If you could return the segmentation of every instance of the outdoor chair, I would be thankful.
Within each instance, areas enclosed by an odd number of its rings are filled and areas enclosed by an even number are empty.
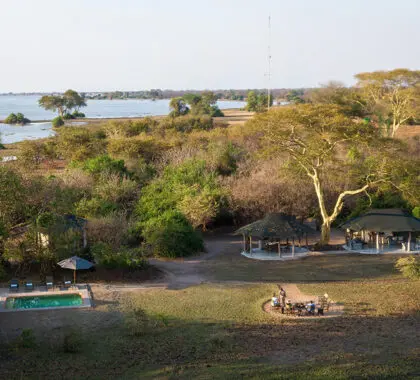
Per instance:
[[[48,291],[50,289],[54,289],[53,277],[51,276],[46,276],[46,280],[45,282],[47,290]]]
[[[319,303],[318,311],[318,315],[324,315],[324,312],[326,312],[329,310],[330,304],[329,298],[324,295],[322,296],[318,296],[318,305]]]
[[[34,285],[32,281],[26,281],[24,287],[25,287],[25,291],[33,291],[34,289]]]
[[[63,290],[67,290],[71,288],[72,285],[72,281],[70,280],[65,279],[67,278],[63,278]]]
[[[12,279],[9,284],[9,291],[17,291],[15,292],[19,291],[19,281],[15,279]]]

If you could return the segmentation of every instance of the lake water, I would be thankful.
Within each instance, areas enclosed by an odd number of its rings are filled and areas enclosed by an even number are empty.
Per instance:
[[[126,99],[128,100],[87,100],[87,106],[80,110],[85,113],[87,118],[113,118],[136,117],[166,115],[170,112],[169,105],[169,99],[155,100]],[[43,109],[37,105],[40,96],[8,96],[0,96],[0,120],[4,120],[11,112],[15,113],[22,112],[29,120],[50,120],[58,114]],[[4,143],[12,143],[32,139],[38,139],[55,135],[50,122],[36,122],[22,126],[16,126],[0,124],[1,141]],[[222,109],[244,107],[245,102],[235,101],[219,101],[218,106]]]

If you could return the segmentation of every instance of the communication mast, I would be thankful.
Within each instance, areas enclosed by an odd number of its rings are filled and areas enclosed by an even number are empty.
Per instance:
[[[268,79],[267,93],[268,97],[267,102],[268,102],[267,106],[269,110],[270,109],[271,85],[271,15],[269,15],[268,20],[268,57],[267,55],[268,62],[268,75],[267,73]]]

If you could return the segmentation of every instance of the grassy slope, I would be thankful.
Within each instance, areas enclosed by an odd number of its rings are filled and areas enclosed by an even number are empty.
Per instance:
[[[273,319],[261,311],[261,304],[275,287],[275,284],[231,286],[227,285],[206,285],[171,291],[159,289],[121,295],[112,304],[98,298],[96,310],[86,315],[74,310],[74,318],[64,326],[78,330],[81,335],[80,353],[63,353],[62,336],[64,329],[46,327],[42,335],[38,337],[38,348],[20,348],[10,350],[10,345],[2,349],[0,376],[4,378],[38,377],[45,378],[186,378],[208,379],[213,378],[341,378],[380,375],[390,378],[405,378],[414,374],[418,367],[418,315],[420,282],[399,279],[390,286],[388,280],[354,283],[337,283],[302,285],[302,290],[310,294],[327,291],[350,308],[351,314],[334,319],[317,320],[293,319]],[[122,316],[103,328],[96,326],[108,321],[114,312]],[[352,308],[361,300],[370,305],[362,312]]]

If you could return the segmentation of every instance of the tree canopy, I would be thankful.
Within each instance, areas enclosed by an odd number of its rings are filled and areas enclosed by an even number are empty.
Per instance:
[[[45,95],[40,98],[38,102],[40,106],[46,110],[49,110],[54,112],[58,112],[59,116],[63,117],[68,114],[71,114],[72,110],[74,110],[78,112],[81,107],[85,107],[86,105],[85,99],[77,92],[73,90],[69,89],[62,95]]]
[[[401,142],[381,138],[372,124],[355,121],[344,114],[342,108],[332,105],[312,104],[276,109],[257,117],[250,125],[261,132],[266,152],[284,155],[289,158],[288,169],[302,174],[310,179],[318,200],[319,213],[323,221],[321,242],[328,244],[331,224],[339,215],[346,199],[350,196],[363,193],[379,186],[393,186],[410,195],[417,191],[418,175],[415,168],[416,164],[410,165],[408,157],[400,161],[396,158],[403,156],[404,148]],[[328,209],[325,198],[333,185],[337,194],[332,209]]]
[[[366,111],[376,117],[377,121],[384,135],[394,137],[398,129],[403,125],[420,116],[420,70],[411,70],[402,68],[389,71],[380,71],[360,73],[354,76],[358,80],[357,87],[360,88],[366,100],[365,107]]]

